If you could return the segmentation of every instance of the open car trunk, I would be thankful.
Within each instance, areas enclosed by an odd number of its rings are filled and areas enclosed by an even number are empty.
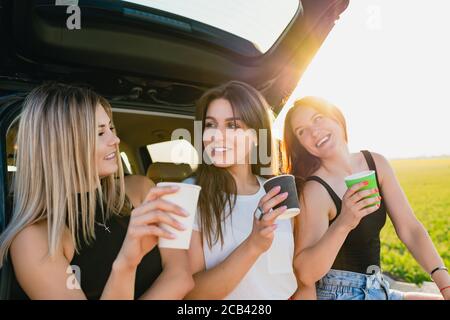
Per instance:
[[[193,102],[207,88],[233,79],[247,82],[262,91],[275,111],[279,111],[282,102],[294,89],[301,75],[347,5],[349,0],[304,0],[298,3],[297,11],[283,32],[267,52],[261,53],[252,42],[227,32],[188,18],[148,7],[124,1],[76,1],[80,9],[80,29],[69,30],[66,24],[72,13],[66,13],[67,6],[55,6],[55,1],[12,1],[2,0],[1,4],[2,44],[2,60],[0,68],[0,75],[30,80],[56,79],[91,83],[101,94],[111,97],[172,106],[181,114],[193,114]]]

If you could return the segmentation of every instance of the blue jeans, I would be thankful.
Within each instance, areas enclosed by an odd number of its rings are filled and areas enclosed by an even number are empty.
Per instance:
[[[403,300],[404,297],[402,292],[390,289],[389,284],[382,276],[380,272],[370,275],[352,272],[331,269],[316,285],[317,295],[317,300]]]

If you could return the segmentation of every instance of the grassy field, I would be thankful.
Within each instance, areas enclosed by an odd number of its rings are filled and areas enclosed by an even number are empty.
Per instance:
[[[438,251],[443,258],[446,265],[450,267],[450,158],[435,159],[392,160],[391,163],[417,217],[428,231]],[[392,224],[389,219],[381,235],[382,246],[381,251],[382,269],[396,279],[420,284],[424,281],[430,281],[429,277],[421,268],[396,235]]]

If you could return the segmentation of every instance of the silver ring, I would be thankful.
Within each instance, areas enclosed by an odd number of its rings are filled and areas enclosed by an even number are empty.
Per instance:
[[[258,205],[256,209],[255,210],[255,214],[258,210],[259,212],[259,216],[256,218],[259,220],[261,220],[265,213],[263,212],[262,207],[261,209]]]

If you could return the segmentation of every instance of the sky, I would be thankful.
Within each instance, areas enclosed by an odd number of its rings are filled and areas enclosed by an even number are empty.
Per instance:
[[[281,137],[283,116],[294,100],[307,95],[314,95],[322,97],[337,105],[343,112],[347,120],[350,151],[366,149],[380,153],[391,159],[450,155],[450,39],[450,0],[350,0],[350,5],[340,18],[308,68],[275,124],[275,135]],[[248,39],[264,52],[269,48],[289,22],[296,10],[297,0],[278,0],[275,6],[273,0],[230,0],[222,2],[212,2],[208,0],[127,0],[189,17],[215,26]]]
[[[353,0],[340,18],[308,68],[275,124],[275,129],[281,132],[283,117],[294,100],[310,94],[322,97],[337,105],[343,112],[348,124],[350,152],[365,149],[380,153],[391,159],[450,155],[450,20],[448,16],[450,12],[450,1],[446,0],[419,1],[415,0]]]

